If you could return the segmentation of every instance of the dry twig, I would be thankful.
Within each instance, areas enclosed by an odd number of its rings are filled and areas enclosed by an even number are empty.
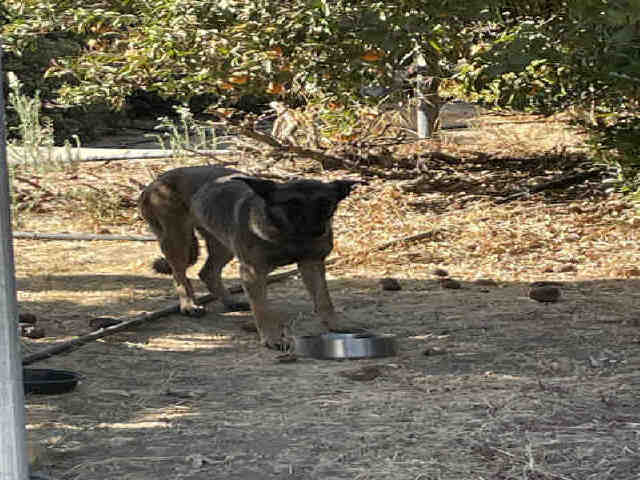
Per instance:
[[[46,233],[30,232],[17,231],[12,233],[14,238],[37,240],[43,240],[92,241],[155,241],[158,239],[154,236],[122,235],[100,234],[76,233],[54,233],[50,234]]]
[[[601,176],[606,171],[602,167],[569,175],[564,174],[543,183],[535,185],[524,190],[510,195],[502,199],[496,200],[496,204],[502,204],[533,194],[549,189],[566,188],[573,185],[584,182],[584,181]]]
[[[55,196],[55,194],[49,190],[40,185],[39,183],[33,180],[29,179],[23,177],[18,175],[14,175],[14,179],[32,186],[37,189],[42,191],[46,194],[51,196]]]

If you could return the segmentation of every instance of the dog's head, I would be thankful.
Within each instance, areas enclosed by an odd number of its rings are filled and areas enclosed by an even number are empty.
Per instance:
[[[300,180],[284,183],[278,183],[271,181],[257,178],[245,177],[240,179],[249,185],[255,193],[265,200],[267,218],[279,231],[288,236],[300,238],[319,238],[330,232],[331,220],[340,201],[349,195],[353,186],[360,182],[348,180],[338,180],[328,183],[312,180]]]

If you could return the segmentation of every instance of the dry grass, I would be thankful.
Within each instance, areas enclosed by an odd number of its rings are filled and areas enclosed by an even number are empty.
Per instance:
[[[442,141],[447,145],[463,147],[476,147],[484,151],[499,153],[507,153],[513,156],[527,156],[534,152],[548,152],[556,150],[570,151],[584,151],[583,143],[586,138],[577,128],[569,127],[563,116],[554,116],[543,119],[533,115],[510,115],[508,116],[484,116],[472,121],[473,129],[441,132]]]
[[[371,181],[343,202],[336,218],[336,255],[341,258],[328,275],[335,302],[348,321],[398,336],[400,354],[392,358],[351,362],[332,362],[302,359],[289,365],[276,362],[273,353],[259,347],[255,335],[238,328],[249,316],[225,314],[215,304],[203,319],[171,317],[102,340],[46,362],[50,366],[73,369],[87,376],[78,390],[65,396],[28,398],[30,438],[40,449],[34,456],[38,467],[61,479],[211,479],[467,479],[570,480],[633,479],[640,474],[638,342],[638,218],[627,200],[587,185],[568,192],[551,192],[500,206],[492,202],[498,191],[557,173],[557,161],[570,161],[579,141],[567,130],[565,145],[555,126],[522,123],[492,127],[488,116],[475,143],[425,141],[415,152],[426,145],[461,157],[460,165],[431,164],[432,188],[422,195],[403,193],[397,182]],[[158,249],[155,244],[104,242],[43,242],[16,240],[16,254],[20,307],[37,314],[49,337],[25,343],[30,349],[88,331],[87,318],[104,315],[119,316],[160,308],[173,301],[174,293],[170,280],[151,275],[147,265]],[[131,204],[139,184],[148,182],[149,174],[169,168],[161,162],[114,162],[108,165],[89,165],[37,179],[53,195],[38,207],[20,211],[17,223],[21,230],[129,233],[147,233]],[[296,316],[299,334],[316,329],[301,283],[294,280],[271,287],[269,294],[287,316]],[[562,281],[562,300],[552,306],[533,302],[527,296],[530,281]],[[378,366],[382,375],[370,382],[354,382],[340,373],[371,365]],[[110,208],[94,208],[72,189],[89,183]],[[443,289],[432,271],[438,266],[462,283],[459,290]],[[381,251],[374,247],[394,239],[431,231],[432,235],[420,241],[394,244]],[[377,282],[383,276],[395,276],[404,288],[398,292],[381,292]],[[545,131],[555,139],[524,143]],[[494,278],[496,287],[474,283],[477,278]],[[323,177],[344,177],[347,172],[328,172]],[[19,185],[25,195],[38,187]],[[521,162],[505,163],[505,158],[519,156]]]

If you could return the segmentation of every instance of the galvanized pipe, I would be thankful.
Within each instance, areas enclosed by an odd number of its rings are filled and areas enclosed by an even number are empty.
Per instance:
[[[430,137],[432,133],[429,127],[429,121],[428,114],[425,101],[422,95],[420,93],[418,106],[416,110],[416,116],[417,132],[418,138],[422,139]]]
[[[0,38],[0,242],[0,413],[0,480],[27,480],[29,476],[25,437],[25,411],[20,347],[17,326],[18,313],[16,295],[13,243],[11,227],[10,198],[6,145],[4,92],[3,87],[2,44]]]

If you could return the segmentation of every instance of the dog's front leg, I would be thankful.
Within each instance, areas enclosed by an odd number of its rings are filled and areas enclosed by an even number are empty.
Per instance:
[[[240,272],[243,288],[249,300],[256,324],[256,327],[262,344],[270,348],[282,349],[283,344],[283,332],[282,323],[277,314],[268,308],[266,296],[266,279],[267,273],[258,271],[253,267],[242,263],[240,267]]]
[[[197,305],[195,302],[195,298],[193,288],[188,278],[185,276],[178,277],[174,276],[177,292],[179,297],[180,311],[182,314],[193,317],[200,317],[206,314],[205,308]]]
[[[330,298],[326,281],[325,266],[324,261],[314,261],[306,261],[297,263],[304,284],[311,296],[314,306],[314,310],[319,317],[324,327],[331,331],[337,330],[337,316]]]

